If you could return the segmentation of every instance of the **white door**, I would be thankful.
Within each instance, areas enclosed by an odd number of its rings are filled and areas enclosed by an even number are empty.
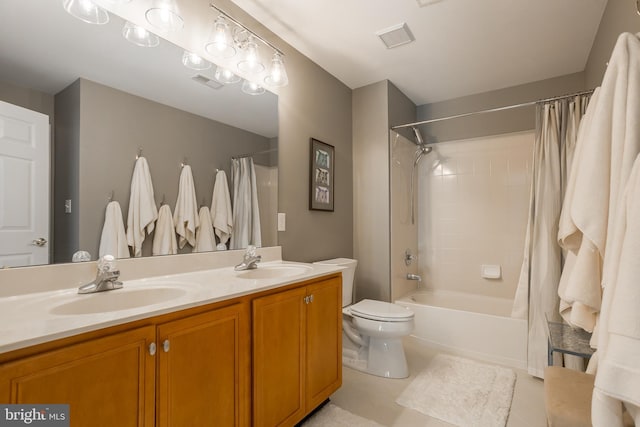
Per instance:
[[[0,267],[6,267],[45,264],[49,262],[49,199],[50,139],[49,116],[0,101]]]

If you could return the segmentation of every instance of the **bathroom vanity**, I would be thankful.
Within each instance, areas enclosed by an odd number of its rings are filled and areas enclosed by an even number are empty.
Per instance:
[[[73,294],[73,290],[61,290],[0,298],[1,318],[15,322],[10,334],[3,325],[0,337],[0,403],[70,403],[71,426],[250,426],[290,426],[301,420],[341,386],[341,273],[337,268],[280,262],[265,264],[246,272],[234,272],[231,267],[128,281],[123,289],[88,296]],[[146,292],[153,304],[131,308]],[[100,310],[97,300],[102,296],[106,305]],[[126,297],[113,297],[118,291]],[[37,311],[37,306],[50,308]]]

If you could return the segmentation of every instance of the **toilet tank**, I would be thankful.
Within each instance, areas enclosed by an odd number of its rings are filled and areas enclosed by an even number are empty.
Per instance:
[[[342,271],[343,280],[342,295],[342,306],[345,307],[353,303],[354,280],[357,261],[358,260],[346,258],[336,258],[332,259],[314,262],[314,264],[331,265],[345,267]]]

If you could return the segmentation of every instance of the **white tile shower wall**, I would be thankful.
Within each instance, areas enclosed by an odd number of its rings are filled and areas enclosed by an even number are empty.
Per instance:
[[[513,298],[522,260],[527,218],[534,132],[520,132],[479,138],[441,143],[434,146],[433,152],[421,163],[419,171],[418,219],[418,237],[420,270],[426,287],[459,291],[499,297]],[[502,279],[481,279],[481,264],[497,264],[502,266]]]

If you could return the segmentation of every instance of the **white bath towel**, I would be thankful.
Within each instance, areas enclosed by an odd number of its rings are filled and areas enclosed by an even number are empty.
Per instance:
[[[606,285],[611,269],[611,261],[615,259],[611,252],[620,197],[630,173],[633,162],[640,149],[640,123],[637,118],[640,113],[640,99],[637,95],[640,91],[640,42],[636,36],[626,33],[619,37],[613,52],[595,103],[589,105],[591,119],[581,134],[582,138],[579,142],[579,159],[576,154],[576,166],[572,171],[571,181],[575,178],[574,187],[564,208],[568,209],[573,226],[566,228],[567,222],[563,220],[561,224],[563,228],[559,234],[560,243],[575,253],[576,258],[568,262],[570,278],[563,278],[563,289],[572,289],[571,293],[565,293],[564,316],[568,321],[585,323],[593,325],[594,333],[592,344],[598,340],[598,316],[601,306],[597,299],[600,290],[596,284]],[[572,306],[571,311],[577,308],[576,313],[567,313],[566,302]]]
[[[154,255],[172,255],[177,253],[177,244],[175,230],[170,206],[165,204],[160,207],[155,235],[154,234],[152,253]]]
[[[198,212],[195,188],[191,169],[189,165],[184,165],[180,176],[178,196],[174,213],[174,224],[176,232],[179,236],[178,241],[179,248],[183,248],[187,242],[190,246],[195,246],[195,241],[196,231],[200,224],[198,216]]]
[[[99,257],[106,255],[111,255],[117,258],[129,258],[130,256],[124,225],[122,213],[120,205],[117,201],[111,201],[107,206],[105,212],[105,219],[102,231],[99,249]]]
[[[599,248],[588,238],[584,239],[581,231],[574,221],[572,214],[576,202],[575,198],[576,186],[582,185],[576,179],[582,166],[583,157],[592,155],[588,140],[591,136],[594,123],[594,112],[597,108],[600,88],[596,88],[579,129],[574,158],[572,163],[559,222],[558,240],[560,245],[565,251],[565,261],[558,289],[560,300],[559,311],[565,321],[572,325],[580,327],[590,332],[593,331],[598,313],[601,305],[601,265],[604,248]]]
[[[194,248],[194,252],[206,252],[215,250],[216,245],[214,231],[211,219],[211,214],[209,208],[204,206],[199,209],[199,217],[200,225],[196,234],[196,243]]]
[[[154,198],[154,193],[148,163],[144,157],[139,157],[136,161],[131,182],[130,197],[127,221],[127,244],[133,248],[133,256],[137,257],[141,256],[142,250],[142,245],[145,239],[145,228],[148,235],[153,231],[158,214]]]
[[[626,406],[630,413],[639,415],[640,399],[640,231],[640,155],[636,160],[619,208],[618,223],[621,241],[613,243],[619,246],[617,266],[608,277],[610,280],[604,290],[604,301],[602,309],[598,355],[598,364],[592,405],[593,425],[597,427],[604,426],[611,427],[622,426],[622,403]],[[636,426],[640,421],[640,417],[636,417]]]
[[[215,234],[218,238],[221,244],[226,244],[232,234],[233,226],[232,208],[227,178],[225,172],[221,170],[216,173],[214,188],[212,196],[211,213],[211,221],[215,230]]]

